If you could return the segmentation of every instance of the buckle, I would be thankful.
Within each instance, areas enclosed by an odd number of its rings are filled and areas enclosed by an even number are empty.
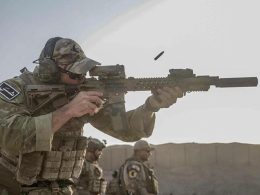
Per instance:
[[[51,186],[51,191],[54,193],[58,193],[60,190],[60,188],[57,182],[51,182],[50,188]]]
[[[51,189],[53,193],[58,193],[60,190],[60,188],[58,187],[52,187]]]

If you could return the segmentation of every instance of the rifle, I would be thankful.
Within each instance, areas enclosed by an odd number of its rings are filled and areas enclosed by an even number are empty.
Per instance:
[[[111,121],[114,129],[119,130],[127,129],[127,124],[125,116],[125,103],[124,99],[125,95],[128,91],[153,91],[164,86],[171,87],[179,86],[183,92],[208,91],[212,85],[213,86],[222,88],[231,87],[254,87],[258,85],[258,81],[257,77],[220,78],[217,76],[197,76],[194,74],[192,69],[170,69],[168,76],[164,77],[148,78],[136,78],[132,77],[126,78],[124,66],[122,65],[112,65],[108,66],[97,66],[89,71],[90,78],[86,78],[84,84],[74,85],[26,85],[26,94],[27,104],[32,113],[33,113],[47,104],[55,102],[58,108],[59,107],[65,104],[77,94],[81,91],[101,91],[106,102],[103,109],[105,109],[106,113],[111,117]],[[39,99],[41,101],[34,101]]]

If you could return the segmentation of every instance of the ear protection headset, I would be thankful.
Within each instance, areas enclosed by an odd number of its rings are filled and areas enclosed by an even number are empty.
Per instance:
[[[53,54],[56,43],[61,39],[63,38],[59,37],[55,37],[48,40],[43,49],[39,59],[35,61],[38,61],[39,63],[39,72],[38,76],[41,81],[43,82],[50,83],[54,83],[60,80],[60,72],[55,62],[52,58],[53,58]]]

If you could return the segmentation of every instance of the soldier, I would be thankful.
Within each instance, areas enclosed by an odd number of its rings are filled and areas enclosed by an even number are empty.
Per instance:
[[[103,177],[103,173],[101,168],[98,163],[98,161],[102,153],[103,148],[105,148],[105,141],[104,143],[94,138],[90,138],[88,142],[88,143],[84,165],[82,172],[77,182],[76,183],[77,194],[80,195],[86,194],[87,195],[95,195],[104,194],[105,192],[106,186],[106,182],[104,178]]]
[[[126,112],[128,127],[130,128],[125,131],[115,131],[109,116],[103,110],[103,104],[102,93],[97,91],[82,91],[72,96],[63,96],[53,97],[51,91],[47,91],[44,95],[39,94],[34,97],[29,97],[26,92],[27,85],[33,85],[39,88],[43,85],[55,86],[55,84],[74,85],[86,82],[85,77],[86,73],[98,63],[86,57],[80,46],[74,41],[67,38],[56,37],[48,40],[43,49],[38,60],[39,65],[35,67],[34,71],[30,72],[24,69],[21,75],[0,83],[0,141],[1,155],[5,157],[3,166],[13,173],[13,176],[20,185],[22,194],[71,194],[71,178],[78,178],[82,169],[86,151],[86,138],[82,136],[84,123],[89,123],[93,126],[103,132],[124,141],[136,141],[143,137],[149,137],[152,133],[154,127],[155,117],[155,113],[161,108],[170,106],[175,103],[178,97],[182,97],[183,94],[180,88],[166,88],[158,89],[156,94],[150,96],[144,104],[133,110]],[[8,186],[4,182],[0,186]],[[17,183],[12,184],[16,187]]]
[[[145,164],[145,163],[151,155],[151,151],[155,149],[151,147],[149,143],[143,140],[140,140],[135,143],[134,148],[134,152],[133,156],[126,160],[124,164],[122,165],[120,169],[119,182],[120,194],[131,195],[154,195],[158,194],[158,182],[154,174],[154,171],[149,167]]]

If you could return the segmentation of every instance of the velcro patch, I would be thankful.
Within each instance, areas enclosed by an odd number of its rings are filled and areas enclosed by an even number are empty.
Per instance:
[[[130,170],[128,173],[129,178],[132,178],[130,179],[135,178],[136,178],[138,173],[136,170]]]
[[[138,174],[141,170],[141,169],[140,165],[136,164],[132,164],[128,166],[127,169],[128,174],[129,178],[136,178]]]
[[[100,169],[99,169],[96,167],[95,166],[94,172],[95,176],[100,177],[101,176],[101,172]]]
[[[15,98],[15,97],[19,95],[20,92],[19,92],[11,86],[5,82],[2,82],[0,85],[0,95],[4,96],[6,99],[11,100]]]

